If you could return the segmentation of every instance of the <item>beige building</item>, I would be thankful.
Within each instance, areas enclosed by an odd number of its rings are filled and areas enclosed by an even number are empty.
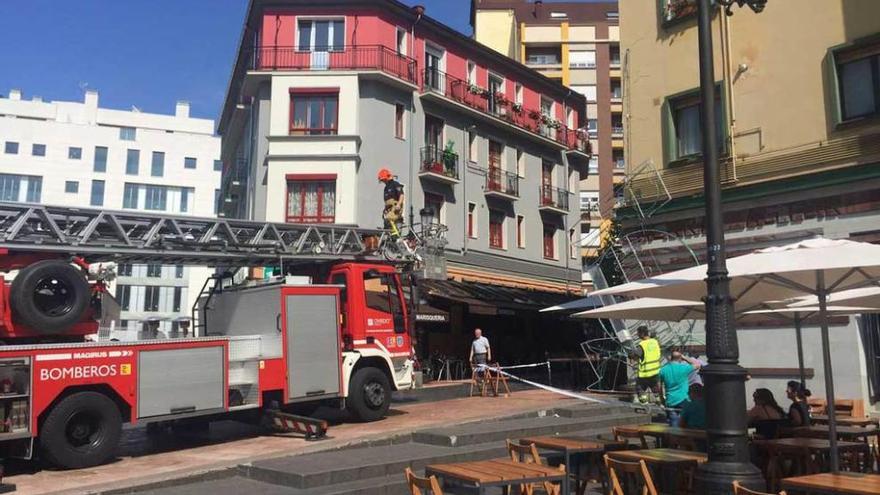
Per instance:
[[[761,15],[735,7],[732,18],[716,12],[713,24],[721,151],[726,232],[729,255],[818,235],[880,243],[880,2],[873,0],[772,0]],[[620,0],[627,175],[626,204],[617,213],[624,232],[642,234],[641,256],[657,259],[665,271],[689,262],[682,242],[703,258],[704,242],[697,33],[694,0]],[[842,329],[833,332],[834,372],[840,397],[880,400],[880,328],[841,320]],[[773,377],[755,377],[749,387],[765,386],[781,393],[780,381],[790,379],[782,370],[796,366],[792,330],[743,329],[739,332],[744,366],[766,368]],[[818,351],[818,333],[807,331],[807,366],[815,369],[812,390],[821,397],[822,369]]]
[[[622,182],[624,173],[621,67],[617,2],[535,2],[527,0],[472,0],[472,21],[476,40],[528,66],[586,96],[587,102],[587,118],[586,131],[590,138],[592,154],[588,176],[581,180],[579,202],[581,213],[582,254],[588,259],[595,256],[599,246],[599,228],[603,219],[610,216],[615,200],[614,185]]]

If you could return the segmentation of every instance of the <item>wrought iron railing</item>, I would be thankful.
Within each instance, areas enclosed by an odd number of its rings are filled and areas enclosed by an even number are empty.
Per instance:
[[[421,158],[420,173],[430,173],[444,176],[451,179],[459,180],[459,158],[457,154],[449,150],[443,149],[437,146],[427,146],[420,149]]]
[[[250,69],[255,70],[377,70],[417,85],[417,61],[383,45],[356,45],[339,48],[316,49],[302,50],[292,47],[265,46],[254,49]]]
[[[545,207],[550,207],[566,211],[569,211],[569,191],[559,188],[546,185],[542,185],[540,188],[540,206]]]
[[[489,168],[486,177],[486,185],[485,190],[488,192],[496,192],[512,196],[519,197],[519,178],[517,174],[504,171],[499,168]]]

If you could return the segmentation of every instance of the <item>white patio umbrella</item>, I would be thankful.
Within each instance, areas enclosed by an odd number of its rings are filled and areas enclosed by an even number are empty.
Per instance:
[[[827,317],[827,298],[829,293],[865,287],[880,280],[880,246],[853,241],[816,238],[782,246],[763,249],[727,260],[731,294],[737,302],[737,310],[760,309],[764,302],[816,295],[821,331],[826,396],[829,407],[829,438],[831,445],[831,467],[833,472],[839,471],[839,458],[837,450],[836,423],[833,410],[834,394]],[[595,296],[614,295],[629,295],[645,297],[661,297],[688,300],[700,300],[706,293],[705,279],[707,269],[706,264],[597,291],[590,294]]]
[[[874,286],[840,291],[829,293],[826,301],[836,305],[859,306],[872,307],[876,308],[880,307],[880,287]],[[817,296],[810,296],[801,298],[787,306],[794,307],[814,306],[819,303]]]
[[[539,312],[569,311],[586,309],[591,308],[601,307],[603,303],[600,298],[592,297],[583,298],[556,305],[541,309]]]

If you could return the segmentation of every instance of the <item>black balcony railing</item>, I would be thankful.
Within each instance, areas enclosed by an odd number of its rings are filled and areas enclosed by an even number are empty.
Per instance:
[[[480,112],[503,120],[513,125],[557,142],[572,150],[578,150],[590,155],[591,150],[588,137],[585,132],[572,129],[537,110],[526,108],[510,100],[503,93],[494,92],[433,68],[426,68],[423,75],[423,92],[437,93]]]
[[[421,158],[420,173],[428,173],[440,175],[455,180],[459,180],[459,158],[457,154],[449,150],[442,149],[436,146],[429,146],[421,148]]]
[[[519,178],[517,174],[504,171],[498,168],[489,168],[486,178],[486,192],[494,192],[517,197],[519,196]]]
[[[263,46],[255,49],[251,63],[251,70],[377,70],[417,85],[417,65],[415,60],[383,45],[358,45],[334,49],[320,50],[302,50],[291,47]]]
[[[540,188],[541,207],[549,207],[561,210],[568,211],[569,209],[569,199],[570,193],[566,190],[546,185],[542,185]]]

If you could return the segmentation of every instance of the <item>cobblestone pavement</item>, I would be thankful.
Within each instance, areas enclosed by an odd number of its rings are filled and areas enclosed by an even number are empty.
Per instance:
[[[417,429],[512,415],[522,412],[571,404],[576,402],[547,392],[530,390],[517,392],[506,398],[476,397],[423,403],[393,404],[390,416],[384,420],[368,424],[344,423],[333,425],[329,430],[330,439],[318,442],[307,442],[299,436],[291,434],[262,435],[256,427],[228,421],[213,423],[208,434],[181,435],[170,432],[157,436],[148,436],[143,428],[125,430],[118,461],[105,465],[81,470],[59,471],[41,467],[35,463],[9,463],[3,482],[16,484],[18,494],[83,493],[144,483],[281,455],[310,452],[342,446],[360,441],[408,433]]]

